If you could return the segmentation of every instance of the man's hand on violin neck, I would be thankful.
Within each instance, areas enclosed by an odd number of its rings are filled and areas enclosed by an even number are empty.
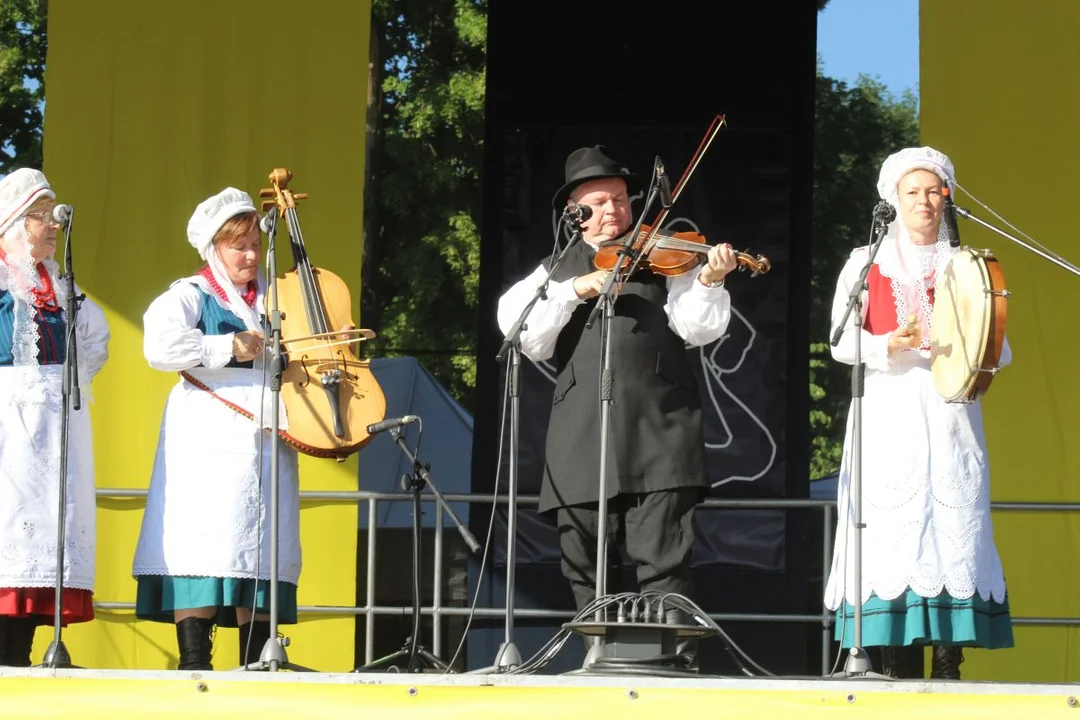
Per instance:
[[[699,281],[706,285],[721,281],[729,273],[735,269],[737,264],[736,253],[730,244],[725,243],[712,247],[707,256],[707,261],[703,266],[698,277]]]
[[[598,295],[607,279],[609,271],[603,270],[597,270],[586,275],[575,277],[573,284],[574,289],[580,299],[588,299]]]

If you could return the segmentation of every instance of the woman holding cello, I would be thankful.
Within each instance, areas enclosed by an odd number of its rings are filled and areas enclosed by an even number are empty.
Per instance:
[[[283,408],[272,408],[263,365],[270,361],[264,342],[266,280],[262,271],[259,217],[250,195],[228,187],[197,206],[187,226],[187,238],[205,264],[195,275],[175,281],[144,313],[144,354],[152,367],[181,376],[169,395],[161,426],[144,518],[134,560],[133,574],[138,581],[137,617],[176,624],[180,670],[210,670],[214,627],[240,627],[240,666],[255,662],[269,637],[270,515],[271,412],[279,411],[280,429],[289,428]],[[296,595],[301,566],[298,494],[298,455],[286,442],[276,443],[279,490],[279,623],[296,623]]]

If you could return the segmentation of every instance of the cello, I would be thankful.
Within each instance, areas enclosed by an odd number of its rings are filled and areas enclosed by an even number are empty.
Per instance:
[[[259,190],[259,197],[273,199],[262,202],[262,210],[273,208],[286,220],[295,267],[276,278],[277,305],[281,315],[281,342],[285,364],[281,374],[280,393],[288,419],[288,429],[278,431],[284,442],[303,454],[342,461],[362,448],[371,438],[366,427],[385,418],[386,398],[367,361],[359,360],[349,348],[356,342],[376,337],[374,331],[356,328],[351,321],[351,297],[347,286],[339,276],[311,264],[296,211],[296,201],[307,197],[307,193],[295,194],[287,188],[293,174],[285,168],[276,168],[268,175],[273,188]],[[272,309],[273,286],[267,294],[267,317]]]

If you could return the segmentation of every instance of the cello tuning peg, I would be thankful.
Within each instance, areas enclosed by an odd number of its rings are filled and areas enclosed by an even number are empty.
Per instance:
[[[268,197],[271,198],[275,197],[275,189],[271,188],[264,188],[259,190],[258,196],[262,198]]]

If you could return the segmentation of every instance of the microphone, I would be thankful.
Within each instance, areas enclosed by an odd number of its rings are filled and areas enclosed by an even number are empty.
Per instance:
[[[948,182],[944,182],[942,192],[944,200],[944,218],[946,234],[949,244],[953,248],[960,248],[960,237],[956,217],[956,207],[953,202]]]
[[[668,209],[672,207],[673,201],[669,178],[666,173],[662,160],[657,156],[655,162],[655,166],[661,205],[664,209]]]
[[[269,235],[275,222],[275,210],[271,209],[262,216],[259,221],[259,226],[262,232]]]
[[[369,435],[374,435],[380,432],[399,427],[415,422],[419,421],[421,417],[414,415],[405,415],[399,418],[388,419],[368,425],[366,429]]]
[[[873,210],[873,216],[875,220],[883,224],[891,223],[896,217],[896,209],[885,200],[880,200]]]
[[[579,223],[583,222],[591,218],[593,212],[590,206],[577,203],[570,203],[564,212],[564,216],[572,219]]]
[[[74,212],[74,207],[71,205],[65,204],[55,205],[52,211],[53,218],[62,226],[66,226],[71,222]]]

